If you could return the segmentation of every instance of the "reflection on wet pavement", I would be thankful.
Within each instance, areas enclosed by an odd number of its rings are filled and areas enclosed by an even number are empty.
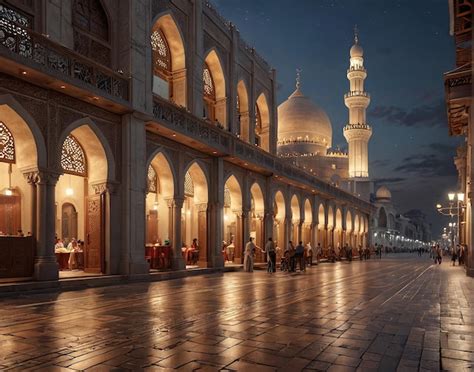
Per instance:
[[[0,299],[0,369],[35,370],[76,370],[105,371],[117,368],[124,370],[202,369],[209,370],[365,370],[429,370],[474,368],[474,279],[465,277],[463,269],[444,264],[435,267],[429,259],[402,255],[377,261],[325,264],[310,268],[305,273],[269,275],[262,271],[251,273],[241,272],[191,277],[166,282],[140,283],[71,292],[24,295],[20,297]]]

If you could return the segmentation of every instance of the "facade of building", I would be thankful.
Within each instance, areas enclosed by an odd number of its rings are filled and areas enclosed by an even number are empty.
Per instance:
[[[277,156],[277,120],[275,71],[240,36],[236,26],[221,17],[212,4],[202,0],[157,1],[69,0],[60,1],[0,0],[0,277],[33,277],[39,280],[56,280],[67,263],[90,273],[141,275],[152,269],[183,269],[188,265],[220,268],[228,261],[241,262],[243,246],[251,235],[261,247],[270,236],[281,246],[291,239],[329,246],[350,242],[354,247],[368,244],[371,204],[316,177],[310,172],[287,163]],[[59,238],[71,243],[74,238],[81,240],[76,255],[58,248]],[[198,247],[190,248],[196,238]]]
[[[366,110],[370,102],[370,95],[364,90],[364,81],[368,75],[364,65],[363,50],[359,43],[359,37],[355,29],[354,45],[350,48],[350,66],[347,72],[347,77],[350,83],[349,91],[344,97],[345,104],[349,111],[348,124],[342,129],[348,144],[348,153],[332,149],[332,126],[330,120],[324,110],[302,93],[299,72],[297,79],[296,89],[285,102],[278,107],[278,155],[287,161],[313,173],[327,182],[344,189],[368,201],[373,188],[369,178],[369,167],[368,143],[372,133],[372,128],[367,124],[366,115]]]
[[[383,245],[386,249],[396,251],[417,249],[421,247],[426,248],[430,246],[432,238],[431,235],[431,228],[429,224],[426,220],[426,216],[419,210],[411,210],[402,214],[398,213],[392,202],[392,197],[391,193],[387,187],[382,186],[377,189],[373,203],[376,209],[373,215],[372,226],[372,241],[374,245]]]
[[[450,33],[454,38],[456,49],[456,68],[444,74],[445,94],[449,131],[450,136],[461,136],[465,138],[465,143],[458,148],[455,158],[455,163],[459,176],[457,193],[464,194],[463,200],[456,200],[460,203],[459,226],[459,243],[465,247],[468,259],[465,259],[466,271],[469,276],[474,276],[474,240],[473,204],[473,192],[474,162],[473,149],[474,139],[472,103],[473,99],[472,88],[472,77],[473,73],[472,62],[472,49],[473,29],[472,25],[473,5],[472,0],[449,0],[450,22]]]

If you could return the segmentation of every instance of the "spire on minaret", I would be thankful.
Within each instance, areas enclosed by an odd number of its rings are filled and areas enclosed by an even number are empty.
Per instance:
[[[301,86],[301,74],[302,70],[301,68],[297,68],[296,71],[296,89],[299,90]]]
[[[358,32],[358,28],[356,24],[354,27],[354,40],[355,44],[358,44],[359,38]]]

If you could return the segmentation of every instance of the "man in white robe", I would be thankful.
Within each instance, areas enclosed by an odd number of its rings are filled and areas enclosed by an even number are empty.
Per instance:
[[[251,237],[250,236],[249,242],[246,243],[244,255],[244,271],[249,272],[253,272],[254,258],[255,251],[257,247],[256,246],[253,242],[253,238]]]

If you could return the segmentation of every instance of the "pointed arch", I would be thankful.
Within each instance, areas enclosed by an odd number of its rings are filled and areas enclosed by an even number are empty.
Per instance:
[[[328,228],[333,228],[335,223],[334,222],[334,211],[333,206],[329,205],[328,207],[327,216],[327,224]]]
[[[379,211],[378,218],[378,226],[382,228],[387,228],[387,214],[384,207],[381,207]]]
[[[234,210],[241,210],[242,208],[242,189],[241,185],[239,181],[235,175],[231,174],[227,177],[227,178],[225,182],[225,187],[229,190],[229,194],[231,199],[231,209]]]
[[[342,230],[343,226],[343,222],[342,213],[340,208],[337,208],[336,211],[336,218],[335,225],[336,229],[341,230]]]
[[[58,147],[56,157],[57,164],[61,158],[62,146],[68,135],[72,134],[81,145],[88,159],[89,164],[93,164],[88,174],[90,183],[109,181],[115,180],[115,161],[113,153],[109,143],[95,122],[89,116],[75,121],[67,126],[62,132],[57,143],[62,145]]]
[[[274,200],[274,207],[277,209],[274,211],[275,217],[276,219],[283,222],[286,217],[286,205],[284,196],[282,192],[283,191],[277,190],[274,195],[273,202]]]
[[[175,175],[173,167],[171,162],[167,153],[161,149],[156,150],[150,158],[147,163],[147,168],[152,166],[156,174],[157,190],[157,194],[161,195],[165,198],[172,198],[175,194],[176,190],[175,183]]]
[[[326,223],[326,217],[324,205],[323,203],[320,203],[318,209],[318,226],[321,230],[322,229],[325,227]]]
[[[186,51],[183,35],[171,11],[167,11],[157,15],[152,23],[152,28],[150,34],[150,43],[152,51],[153,64],[153,92],[166,99],[169,99],[180,106],[187,107],[186,78]]]
[[[258,183],[259,182],[254,182],[251,187],[250,190],[251,196],[253,200],[254,213],[262,215],[263,217],[264,211],[264,206],[265,204],[262,189]]]
[[[307,198],[306,197],[304,204],[304,220],[306,224],[311,224],[313,221],[312,209],[312,205],[311,201]]]
[[[255,125],[254,129],[255,131],[256,145],[269,152],[270,141],[269,143],[270,127],[270,112],[267,99],[266,94],[262,92],[258,97],[255,106]]]
[[[347,209],[346,216],[346,231],[347,233],[351,233],[353,231],[353,227],[352,214],[349,209],[348,211]]]
[[[47,168],[47,153],[44,138],[39,127],[34,119],[22,105],[15,99],[10,94],[0,96],[0,117],[11,133],[15,142],[15,152],[16,154],[15,161],[19,169],[25,170],[39,168]]]
[[[359,233],[361,226],[361,220],[358,214],[357,213],[354,219],[354,233],[357,234]]]
[[[222,66],[223,66],[222,60],[214,47],[207,54],[204,60],[203,71],[203,79],[205,69],[208,69],[212,81],[214,85],[215,98],[211,98],[203,92],[204,106],[204,116],[212,122],[217,122],[226,128],[227,126],[226,92],[226,77]]]
[[[194,190],[194,195],[195,203],[208,203],[208,193],[209,187],[208,176],[205,170],[202,166],[198,160],[193,160],[186,168],[184,174],[188,173],[191,178],[193,182]],[[184,178],[182,181],[184,182]]]
[[[301,211],[299,199],[295,193],[291,198],[290,207],[291,205],[292,219],[295,222],[293,223],[299,222],[301,219]]]

